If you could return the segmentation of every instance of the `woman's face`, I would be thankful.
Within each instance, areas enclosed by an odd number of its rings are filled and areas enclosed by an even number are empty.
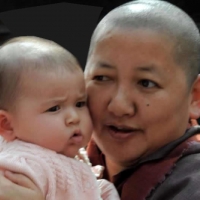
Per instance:
[[[152,153],[161,147],[183,135],[186,129],[189,116],[189,111],[191,100],[191,95],[188,90],[185,73],[181,68],[174,60],[172,54],[172,46],[169,40],[163,36],[149,30],[119,31],[115,30],[104,34],[95,45],[88,60],[85,73],[86,79],[86,86],[88,94],[89,106],[94,125],[94,132],[93,136],[95,141],[106,157],[116,162],[126,166],[140,158]]]

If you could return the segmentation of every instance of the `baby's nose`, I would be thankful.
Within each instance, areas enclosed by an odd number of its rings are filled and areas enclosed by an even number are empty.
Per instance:
[[[66,115],[66,119],[65,122],[66,120],[66,125],[70,125],[79,123],[80,121],[79,115],[78,115],[77,111],[74,110],[76,109],[72,109],[68,110],[68,111]]]

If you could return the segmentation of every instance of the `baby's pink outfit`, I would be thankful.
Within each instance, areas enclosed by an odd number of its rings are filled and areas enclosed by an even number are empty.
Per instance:
[[[39,187],[46,198],[46,200],[101,200],[99,199],[108,200],[119,200],[119,197],[113,185],[107,181],[103,180],[97,181],[89,166],[76,160],[57,153],[48,149],[29,143],[24,142],[19,140],[15,140],[11,142],[7,142],[0,136],[0,166],[1,170],[9,170],[14,172],[21,173],[33,180],[35,184]]]

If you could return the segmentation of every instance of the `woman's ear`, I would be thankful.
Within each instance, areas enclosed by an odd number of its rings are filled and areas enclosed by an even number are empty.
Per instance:
[[[0,110],[0,135],[7,141],[11,141],[15,139],[16,138],[15,134],[11,125],[11,118],[10,114],[6,111],[2,110]]]
[[[199,74],[193,85],[192,90],[192,99],[190,105],[190,119],[198,119],[200,116],[200,76]]]

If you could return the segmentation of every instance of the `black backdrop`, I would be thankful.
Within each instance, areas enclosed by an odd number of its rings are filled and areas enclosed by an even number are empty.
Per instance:
[[[99,20],[112,9],[120,5],[129,1],[130,0],[63,0],[0,0],[0,44],[7,39],[14,36],[27,35],[34,35],[53,40],[66,48],[74,54],[78,59],[83,69],[84,68],[86,60],[91,34]],[[188,13],[195,21],[198,25],[200,21],[200,0],[167,0],[170,2],[180,7]]]
[[[12,5],[10,10],[6,9],[6,11],[0,13],[1,27],[1,31],[3,35],[1,38],[2,43],[6,39],[14,36],[29,35],[33,35],[53,40],[66,48],[75,55],[78,59],[82,67],[84,68],[85,63],[89,46],[89,42],[93,31],[97,23],[102,7],[91,6],[85,5],[68,3],[64,2],[59,3],[42,5],[38,6],[32,6],[24,8],[13,9]]]

